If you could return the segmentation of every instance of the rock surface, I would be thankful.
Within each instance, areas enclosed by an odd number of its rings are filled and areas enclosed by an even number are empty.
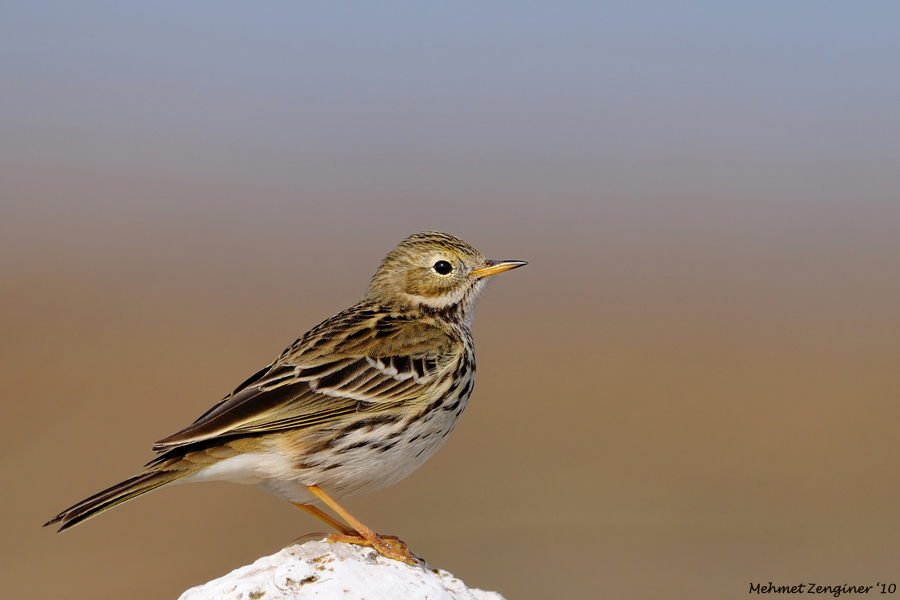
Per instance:
[[[429,566],[413,566],[383,557],[371,549],[344,543],[329,544],[323,540],[288,547],[273,555],[261,558],[251,565],[239,568],[225,576],[188,590],[181,596],[180,600],[271,600],[316,598],[320,600],[337,599],[379,600],[383,599],[438,600],[504,600],[500,594],[469,588],[461,581],[446,571],[435,569]]]

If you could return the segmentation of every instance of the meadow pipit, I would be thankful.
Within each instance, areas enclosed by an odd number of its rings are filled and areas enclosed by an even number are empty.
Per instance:
[[[470,245],[446,233],[426,232],[408,237],[383,260],[359,303],[318,325],[186,428],[156,443],[152,448],[160,454],[140,473],[65,510],[45,525],[60,522],[60,532],[119,504],[170,483],[216,480],[252,484],[295,504],[342,532],[329,536],[329,541],[344,541],[371,546],[385,556],[411,563],[416,559],[396,537],[379,536],[344,510],[335,500],[388,486],[405,478],[435,453],[455,426],[472,392],[475,375],[474,348],[470,330],[475,303],[489,276],[525,265],[525,261],[490,261]],[[344,525],[315,505],[330,507],[350,525]]]

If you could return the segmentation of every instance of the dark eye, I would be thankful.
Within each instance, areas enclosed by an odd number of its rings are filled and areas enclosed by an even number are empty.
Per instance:
[[[433,268],[438,274],[445,275],[451,272],[452,266],[449,262],[442,260],[436,262],[433,266]]]

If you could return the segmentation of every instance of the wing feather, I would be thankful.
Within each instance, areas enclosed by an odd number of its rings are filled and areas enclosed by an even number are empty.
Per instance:
[[[272,432],[321,424],[357,412],[373,412],[415,400],[453,358],[454,342],[446,332],[436,326],[392,320],[387,326],[374,321],[370,318],[348,323],[346,314],[333,317],[335,328],[328,332],[327,321],[299,340],[278,359],[246,381],[233,392],[186,428],[155,443],[154,450],[163,452],[186,445],[221,437]],[[343,335],[334,335],[336,329]]]

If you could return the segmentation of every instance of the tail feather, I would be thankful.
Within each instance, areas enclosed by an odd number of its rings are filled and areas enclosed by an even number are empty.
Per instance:
[[[61,523],[58,533],[63,531],[97,515],[113,507],[191,474],[192,470],[150,470],[132,477],[72,506],[43,525],[47,526],[56,523]]]

